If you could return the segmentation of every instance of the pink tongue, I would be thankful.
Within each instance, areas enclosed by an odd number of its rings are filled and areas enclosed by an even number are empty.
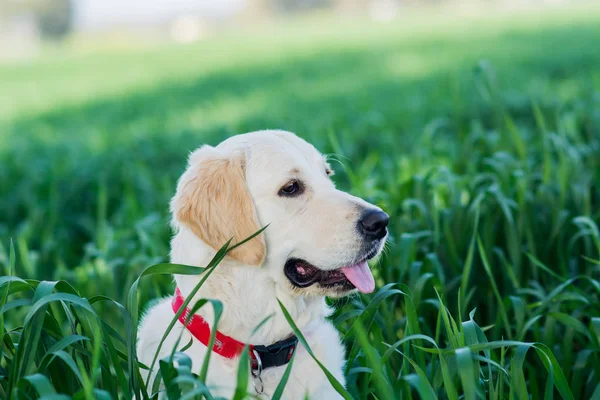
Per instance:
[[[366,261],[361,262],[361,263],[342,268],[340,269],[346,277],[360,292],[365,293],[370,293],[374,291],[375,287],[375,282],[372,274],[368,265]]]

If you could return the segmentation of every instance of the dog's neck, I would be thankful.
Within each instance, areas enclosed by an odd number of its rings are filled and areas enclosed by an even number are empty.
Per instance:
[[[243,266],[226,258],[216,268],[191,301],[189,307],[202,298],[219,300],[223,305],[223,313],[218,323],[218,330],[222,333],[243,342],[268,345],[292,335],[292,330],[285,318],[277,301],[278,298],[288,311],[301,331],[310,331],[311,321],[320,321],[331,313],[323,297],[307,297],[291,294],[272,279],[266,270],[253,266]],[[205,267],[215,255],[215,251],[200,240],[190,231],[182,226],[171,242],[171,263]],[[176,275],[175,280],[183,296],[187,297],[200,281],[202,276],[192,276]],[[214,315],[211,306],[207,304],[197,312],[213,327]],[[253,335],[252,333],[261,322],[271,316]]]

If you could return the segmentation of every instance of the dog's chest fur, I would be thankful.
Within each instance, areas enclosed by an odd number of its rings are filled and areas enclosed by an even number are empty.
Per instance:
[[[306,398],[325,399],[337,399],[341,397],[332,387],[325,375],[303,346],[299,343],[296,353],[293,367],[283,395],[283,399],[302,399]],[[310,322],[303,330],[306,340],[316,356],[343,385],[344,349],[340,342],[339,334],[328,320],[322,319]],[[162,300],[145,315],[139,332],[138,353],[141,362],[149,366],[162,336],[174,314],[171,307],[171,298]],[[206,384],[211,388],[211,393],[215,396],[233,398],[237,377],[238,359],[229,360],[214,353],[212,355]],[[193,339],[193,344],[184,352],[191,358],[194,372],[198,373],[208,349],[190,334],[178,321],[161,348],[158,359],[168,357],[178,337],[183,332],[179,347],[183,347]],[[262,374],[264,389],[263,398],[270,398],[280,381],[287,366],[266,369]],[[254,392],[252,378],[247,386]]]

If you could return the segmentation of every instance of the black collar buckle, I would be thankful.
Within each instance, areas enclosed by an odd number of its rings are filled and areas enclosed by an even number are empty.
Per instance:
[[[257,370],[259,363],[263,370],[272,367],[282,366],[288,363],[296,350],[298,342],[298,339],[295,335],[285,339],[274,343],[268,346],[260,345],[253,346],[254,355],[261,360],[252,360],[252,368]]]

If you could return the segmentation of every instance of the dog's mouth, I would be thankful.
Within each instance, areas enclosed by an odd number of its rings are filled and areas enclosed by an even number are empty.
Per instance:
[[[348,291],[356,289],[363,293],[370,293],[374,291],[375,287],[375,281],[367,262],[377,254],[377,251],[372,251],[361,261],[338,269],[330,270],[323,270],[302,259],[294,258],[288,260],[285,265],[284,272],[286,276],[295,287],[304,288],[317,284],[322,287],[333,289],[340,291]]]

